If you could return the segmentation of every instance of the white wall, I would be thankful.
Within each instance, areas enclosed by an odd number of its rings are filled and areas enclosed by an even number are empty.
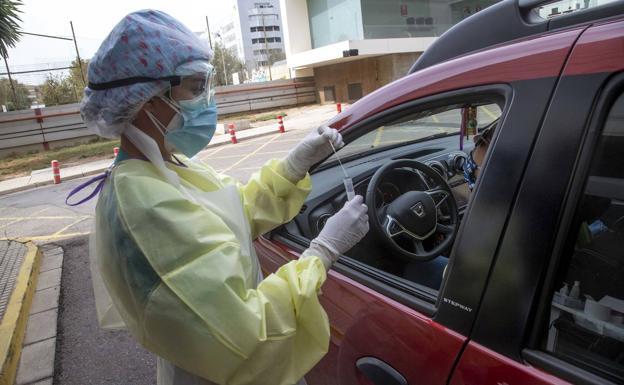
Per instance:
[[[282,18],[284,35],[285,47],[287,57],[291,55],[312,49],[310,29],[307,5],[306,0],[280,0],[280,5],[282,13]]]
[[[280,5],[282,16],[284,43],[288,66],[292,68],[294,66],[291,62],[291,57],[296,54],[311,50],[312,46],[307,5],[306,0],[280,0]],[[296,77],[313,76],[314,73],[311,67],[306,69],[297,69],[292,71],[292,76]]]

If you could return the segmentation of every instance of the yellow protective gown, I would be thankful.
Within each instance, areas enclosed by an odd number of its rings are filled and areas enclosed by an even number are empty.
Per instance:
[[[328,319],[316,296],[327,276],[320,258],[312,257],[289,262],[260,282],[256,256],[240,229],[245,229],[254,238],[291,219],[297,214],[310,189],[309,176],[295,185],[283,176],[280,161],[270,161],[243,186],[218,174],[211,168],[191,162],[185,167],[168,164],[168,168],[176,173],[186,190],[203,193],[209,200],[212,192],[225,197],[230,189],[242,207],[241,215],[228,214],[229,204],[193,201],[166,180],[150,162],[131,159],[120,162],[113,170],[100,196],[96,211],[96,246],[102,276],[115,305],[133,336],[150,351],[191,373],[219,384],[291,385],[304,376],[327,352],[329,340]]]

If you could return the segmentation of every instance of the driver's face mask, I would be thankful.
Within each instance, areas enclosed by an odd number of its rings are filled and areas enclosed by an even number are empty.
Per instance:
[[[470,190],[472,191],[476,183],[476,172],[480,167],[475,161],[473,155],[475,149],[481,146],[489,146],[489,140],[485,137],[488,135],[488,131],[484,131],[483,133],[474,137],[475,147],[469,154],[468,159],[464,162],[463,169],[463,176],[467,183]]]

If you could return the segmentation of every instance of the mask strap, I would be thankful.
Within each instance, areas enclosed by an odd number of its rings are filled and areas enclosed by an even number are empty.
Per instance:
[[[167,128],[149,111],[145,110],[145,112],[150,120],[151,120],[154,126],[158,129],[161,134],[162,134],[164,138],[166,135]]]
[[[158,97],[176,112],[179,114],[181,114],[181,108],[172,100],[168,98],[158,95]]]

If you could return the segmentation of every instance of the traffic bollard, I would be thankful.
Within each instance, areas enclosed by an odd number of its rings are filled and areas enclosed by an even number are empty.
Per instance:
[[[278,129],[280,133],[285,133],[285,129],[283,121],[283,117],[281,115],[277,117],[278,119]]]
[[[341,103],[337,103],[336,106],[337,112],[340,113],[342,112],[342,108]]]
[[[228,126],[231,142],[233,144],[237,144],[238,142],[237,138],[236,137],[235,127],[233,123],[229,123]]]
[[[60,169],[60,165],[58,161],[56,160],[52,160],[51,163],[53,175],[54,184],[58,184],[61,183]]]

